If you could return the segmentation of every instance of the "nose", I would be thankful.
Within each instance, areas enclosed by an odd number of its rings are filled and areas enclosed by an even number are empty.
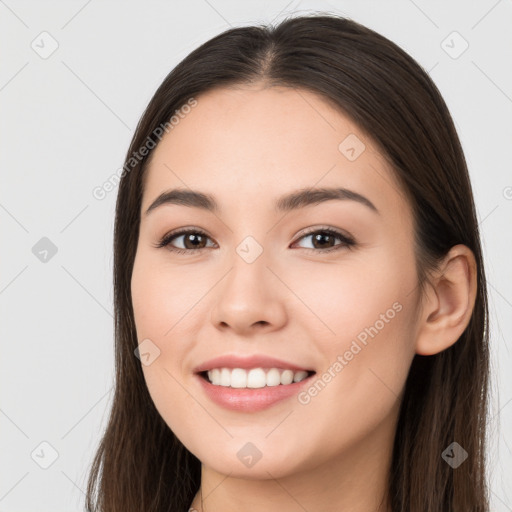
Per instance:
[[[266,331],[270,332],[282,328],[287,320],[285,304],[289,292],[276,276],[276,272],[268,267],[266,258],[262,255],[254,261],[249,263],[237,255],[233,260],[233,265],[216,288],[214,305],[211,312],[211,320],[216,329],[231,330],[239,336]]]

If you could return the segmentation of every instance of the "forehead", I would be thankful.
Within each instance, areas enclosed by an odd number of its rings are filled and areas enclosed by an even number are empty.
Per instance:
[[[322,97],[310,91],[280,87],[263,88],[259,86],[213,89],[196,97],[197,105],[181,115],[178,122],[163,138],[154,150],[144,178],[143,210],[163,191],[178,187],[205,191],[219,198],[219,204],[238,202],[240,206],[257,193],[260,200],[267,196],[278,196],[300,188],[337,186],[363,193],[379,208],[393,207],[409,210],[402,192],[391,169],[373,141],[349,118]]]

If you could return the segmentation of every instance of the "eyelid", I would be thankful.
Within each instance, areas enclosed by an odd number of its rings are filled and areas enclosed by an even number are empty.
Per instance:
[[[355,242],[354,238],[347,232],[338,228],[333,227],[328,225],[321,225],[319,226],[314,226],[310,228],[306,228],[297,235],[296,235],[298,239],[311,234],[319,232],[328,232],[342,237]]]

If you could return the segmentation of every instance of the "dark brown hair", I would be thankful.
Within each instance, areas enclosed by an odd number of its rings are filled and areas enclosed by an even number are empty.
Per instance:
[[[449,348],[433,356],[415,355],[407,378],[397,426],[389,485],[389,499],[393,512],[488,512],[488,494],[484,461],[488,394],[488,315],[487,292],[477,219],[466,162],[452,118],[435,84],[416,61],[390,40],[350,19],[319,13],[315,15],[288,18],[276,26],[256,26],[230,29],[199,46],[171,71],[154,95],[141,118],[127,154],[126,162],[149,140],[157,142],[154,130],[168,121],[187,100],[213,88],[259,83],[312,91],[334,105],[372,139],[389,162],[413,209],[419,290],[428,280],[428,273],[455,244],[464,244],[472,250],[477,264],[477,295],[471,321],[458,341]],[[188,509],[200,484],[200,461],[182,445],[156,410],[144,381],[140,361],[134,356],[137,340],[130,289],[133,265],[137,247],[144,173],[151,152],[123,173],[118,192],[114,236],[115,392],[109,420],[91,468],[87,492],[87,510],[101,512],[182,512]],[[455,470],[441,458],[441,453],[455,440],[468,452],[468,459]]]

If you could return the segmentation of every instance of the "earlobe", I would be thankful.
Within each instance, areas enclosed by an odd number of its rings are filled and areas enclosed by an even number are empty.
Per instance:
[[[451,248],[435,273],[431,278],[422,307],[422,312],[419,318],[418,334],[416,341],[416,353],[420,355],[431,355],[441,352],[455,343],[460,337],[469,323],[473,310],[476,297],[477,285],[477,272],[476,263],[473,253],[467,246],[460,244]]]

